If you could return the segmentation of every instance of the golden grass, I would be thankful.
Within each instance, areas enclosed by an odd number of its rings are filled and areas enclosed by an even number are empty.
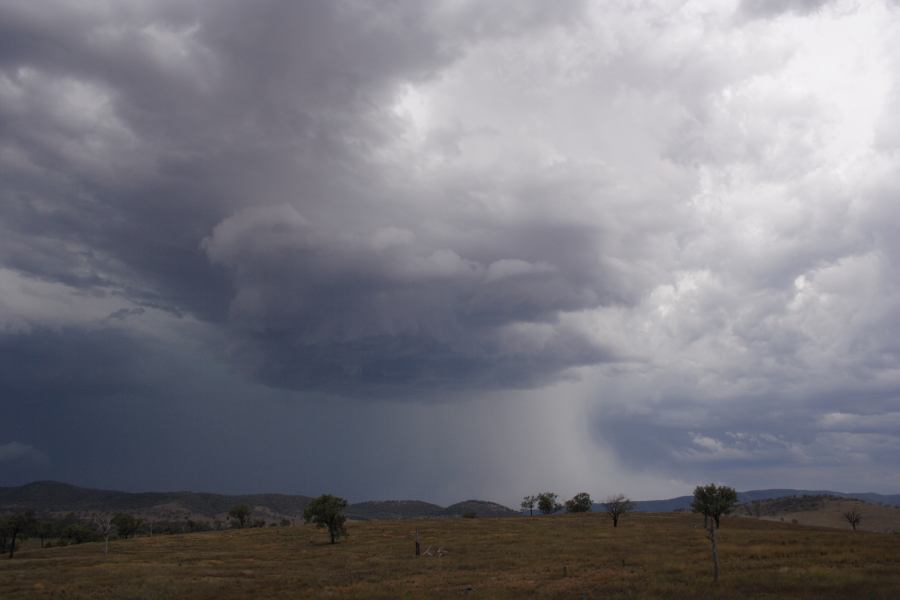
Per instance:
[[[210,599],[283,598],[667,598],[900,598],[900,535],[818,529],[782,523],[732,518],[725,520],[719,536],[723,580],[717,585],[712,584],[709,544],[695,514],[628,514],[616,530],[602,514],[531,518],[350,522],[348,540],[330,546],[325,532],[309,526],[204,533],[113,541],[109,556],[104,556],[102,543],[48,549],[26,548],[13,560],[0,559],[0,597],[9,600],[24,598]],[[418,527],[424,545],[447,550],[447,556],[414,558],[413,532]]]
[[[850,525],[843,516],[844,512],[854,510],[862,514],[862,520],[858,528],[866,531],[887,532],[900,531],[900,508],[889,506],[883,506],[852,499],[830,499],[823,502],[823,507],[810,511],[787,512],[771,517],[764,517],[773,520],[783,520],[789,522],[796,522],[803,525],[837,528],[851,530]]]

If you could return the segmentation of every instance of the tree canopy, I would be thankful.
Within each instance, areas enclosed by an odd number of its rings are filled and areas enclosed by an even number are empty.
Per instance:
[[[325,494],[313,500],[304,509],[304,519],[306,523],[314,523],[319,527],[327,527],[332,545],[339,537],[347,535],[344,526],[346,519],[342,511],[349,505],[345,499],[329,494]]]
[[[571,500],[566,501],[565,505],[567,512],[575,513],[578,512],[591,512],[592,508],[592,501],[590,495],[585,492],[576,494]]]
[[[126,539],[135,535],[143,524],[143,520],[132,515],[124,513],[118,513],[112,519],[112,524],[115,526],[117,534],[119,538]]]
[[[719,529],[721,516],[729,514],[733,509],[737,503],[737,493],[733,488],[726,486],[718,486],[713,483],[703,486],[697,486],[694,491],[691,507],[692,511],[703,514],[705,519],[712,518],[715,523],[715,527]]]
[[[242,504],[243,505],[237,505],[231,508],[228,516],[237,521],[240,528],[243,528],[247,522],[251,513],[251,509],[246,505]]]
[[[537,496],[537,505],[540,511],[545,515],[554,513],[562,509],[562,505],[558,503],[558,494],[551,492],[543,492]]]

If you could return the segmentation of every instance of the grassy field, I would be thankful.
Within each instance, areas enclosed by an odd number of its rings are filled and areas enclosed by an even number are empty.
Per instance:
[[[900,531],[900,508],[889,506],[881,506],[852,499],[826,499],[814,510],[785,512],[766,518],[791,522],[795,521],[799,524],[842,529],[850,529],[850,525],[843,516],[843,513],[852,510],[862,514],[862,520],[858,528],[865,531],[886,532]]]
[[[820,529],[755,519],[725,519],[718,539],[723,578],[718,585],[712,584],[709,544],[696,514],[629,514],[615,530],[604,515],[595,514],[526,518],[355,522],[348,525],[350,538],[335,545],[326,544],[327,533],[309,526],[238,530],[113,541],[109,556],[104,556],[102,543],[46,549],[26,546],[14,560],[0,559],[0,596],[5,600],[25,598],[208,599],[285,598],[521,598],[526,597],[569,598],[900,598],[900,535]],[[446,556],[414,558],[414,529],[419,528],[424,548],[444,549]]]

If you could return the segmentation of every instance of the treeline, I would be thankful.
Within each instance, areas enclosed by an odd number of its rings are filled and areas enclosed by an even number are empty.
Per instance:
[[[543,492],[535,495],[525,496],[520,506],[523,511],[528,510],[530,515],[534,514],[535,506],[542,514],[549,515],[564,509],[570,513],[576,513],[591,512],[593,508],[593,502],[588,492],[580,492],[563,504],[558,501],[558,495],[553,492]],[[624,495],[618,494],[606,499],[602,506],[604,510],[611,519],[614,527],[618,526],[619,520],[623,515],[634,510],[634,503]]]
[[[269,522],[264,519],[250,519],[251,509],[245,505],[238,505],[229,512],[230,520],[169,519],[163,520],[142,518],[129,513],[101,514],[86,516],[70,513],[63,516],[37,516],[31,509],[0,516],[0,554],[6,554],[12,559],[19,543],[28,539],[38,539],[42,548],[103,541],[110,539],[125,539],[141,535],[151,536],[213,531],[235,528],[288,526],[292,524],[291,520],[284,518],[277,522]]]

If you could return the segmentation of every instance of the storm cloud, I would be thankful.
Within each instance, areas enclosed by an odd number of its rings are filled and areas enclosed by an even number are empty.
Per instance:
[[[0,439],[9,456],[44,455],[36,475],[139,488],[141,481],[128,470],[165,445],[176,473],[152,475],[147,485],[314,491],[363,472],[353,465],[377,448],[406,465],[408,476],[365,465],[384,476],[342,489],[350,496],[416,494],[452,500],[456,488],[505,500],[550,484],[570,492],[682,493],[697,481],[714,478],[740,485],[897,489],[899,346],[892,333],[900,323],[898,121],[900,14],[894,2],[825,1],[696,3],[558,2],[230,2],[38,3],[13,0],[0,5],[0,401],[12,424]],[[328,442],[320,424],[333,419],[351,432],[330,471],[296,460]],[[107,441],[80,452],[58,425],[72,418]],[[517,465],[529,454],[540,425],[566,443],[548,443],[534,473]],[[250,465],[257,475],[232,483],[215,467],[217,452]],[[96,458],[118,444],[128,448],[106,482]],[[120,432],[150,426],[140,445],[97,425],[113,413]],[[17,482],[29,472],[12,459],[0,461],[0,477]],[[407,444],[432,445],[419,462],[402,455]],[[235,422],[254,422],[252,433],[233,431]],[[282,483],[292,469],[303,482]]]

